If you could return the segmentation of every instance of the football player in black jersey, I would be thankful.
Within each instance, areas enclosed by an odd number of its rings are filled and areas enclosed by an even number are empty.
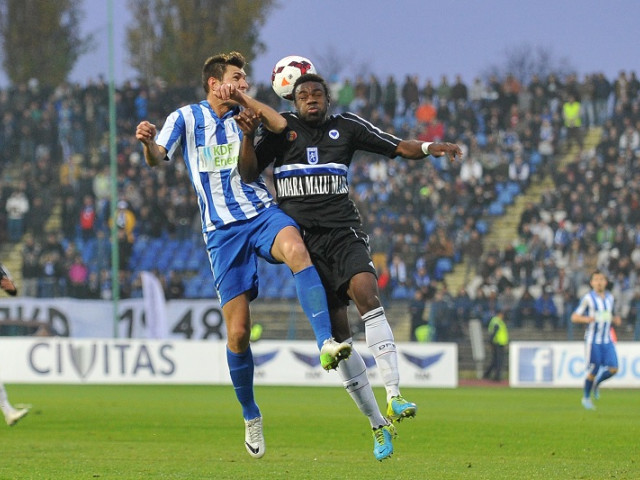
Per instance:
[[[418,407],[403,398],[400,392],[396,348],[392,331],[380,301],[376,273],[369,251],[368,236],[363,230],[359,212],[348,194],[347,175],[354,151],[362,150],[391,157],[401,156],[410,159],[422,159],[430,155],[439,156],[446,155],[452,160],[462,155],[460,147],[452,143],[438,143],[403,140],[385,132],[353,113],[328,115],[330,93],[326,81],[317,74],[305,74],[298,78],[293,89],[295,111],[281,114],[287,119],[287,129],[276,135],[259,127],[253,142],[246,136],[241,148],[239,170],[245,182],[253,181],[267,165],[273,163],[274,184],[279,205],[300,225],[303,237],[327,291],[334,336],[343,341],[352,340],[346,311],[349,303],[354,302],[364,322],[367,345],[374,356],[387,390],[387,417],[393,421],[415,416]],[[365,367],[361,357],[355,353],[338,368],[345,386],[364,413],[362,400],[348,386],[368,384]],[[244,130],[251,128],[250,122],[240,117],[237,124]],[[389,434],[388,445],[393,431],[387,431],[384,436]]]

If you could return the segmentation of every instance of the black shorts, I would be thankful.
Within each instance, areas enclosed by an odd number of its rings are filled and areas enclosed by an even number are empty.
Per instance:
[[[350,279],[358,273],[369,272],[377,276],[371,257],[368,240],[368,235],[359,229],[349,228],[318,228],[306,229],[302,228],[302,232],[304,241],[309,251],[311,258],[319,273],[326,291],[329,308],[335,308],[348,305],[350,300],[347,294]]]

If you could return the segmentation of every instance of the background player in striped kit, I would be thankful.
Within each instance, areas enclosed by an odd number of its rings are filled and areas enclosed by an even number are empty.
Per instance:
[[[323,368],[332,369],[352,352],[349,344],[335,342],[332,337],[326,295],[320,279],[301,237],[297,224],[278,208],[261,177],[250,183],[242,182],[237,169],[238,155],[243,134],[236,123],[236,117],[244,106],[255,121],[259,119],[269,131],[280,132],[286,127],[286,122],[276,111],[248,96],[244,57],[238,51],[209,57],[205,62],[202,71],[202,84],[207,98],[199,103],[181,107],[168,116],[159,134],[152,123],[143,120],[136,128],[136,138],[142,143],[145,160],[149,166],[156,166],[163,160],[170,160],[180,148],[200,206],[203,234],[227,329],[227,359],[231,378],[245,418],[245,447],[252,457],[261,458],[265,451],[261,413],[255,401],[253,389],[253,359],[250,346],[251,322],[249,304],[258,294],[257,257],[261,256],[271,263],[285,263],[294,275],[299,300],[314,330]]]
[[[611,336],[611,330],[612,324],[621,325],[621,317],[614,314],[614,296],[606,290],[608,282],[607,276],[598,269],[591,274],[590,281],[591,290],[582,297],[576,309],[571,316],[571,321],[575,323],[586,324],[585,341],[585,363],[587,367],[587,375],[585,380],[582,404],[586,409],[595,410],[591,397],[592,392],[595,399],[599,399],[599,387],[601,383],[616,374],[618,369],[618,360],[614,342]]]

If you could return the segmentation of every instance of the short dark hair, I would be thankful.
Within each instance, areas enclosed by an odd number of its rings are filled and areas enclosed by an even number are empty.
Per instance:
[[[294,101],[295,100],[295,96],[298,86],[306,82],[316,82],[321,84],[323,88],[328,101],[332,100],[330,99],[330,91],[327,83],[325,79],[320,75],[311,73],[307,73],[302,75],[295,81],[292,93]]]
[[[221,81],[228,65],[232,65],[241,69],[245,67],[246,61],[243,55],[236,51],[228,53],[222,53],[209,57],[204,63],[202,70],[202,84],[206,95],[209,91],[208,82],[209,78],[213,77]]]

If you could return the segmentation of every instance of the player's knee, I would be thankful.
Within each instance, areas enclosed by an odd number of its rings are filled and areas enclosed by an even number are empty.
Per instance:
[[[610,370],[611,375],[615,375],[618,371],[618,368],[614,367],[610,368],[609,367],[609,372]]]
[[[301,239],[297,241],[288,242],[284,249],[284,254],[286,262],[294,272],[298,271],[306,267],[311,265],[311,260],[307,248]]]
[[[250,339],[250,329],[246,325],[240,324],[242,325],[233,325],[227,328],[227,341],[229,350],[235,353],[241,353],[245,351],[248,347]]]

